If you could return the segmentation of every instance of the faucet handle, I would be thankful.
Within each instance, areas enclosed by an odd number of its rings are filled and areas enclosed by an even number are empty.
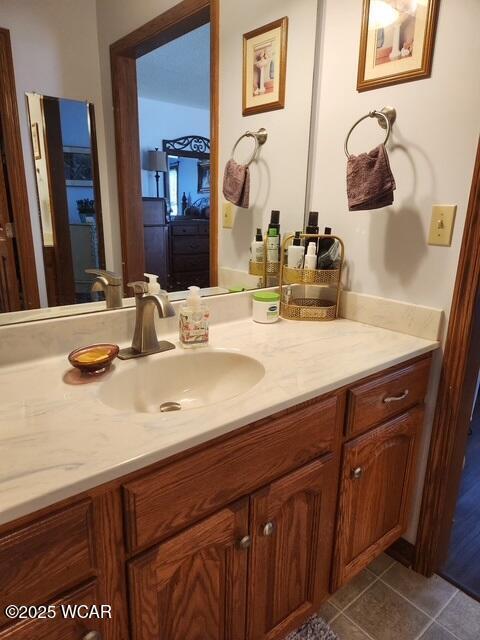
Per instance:
[[[148,292],[148,284],[144,281],[134,281],[136,282],[132,282],[128,283],[128,287],[134,288],[133,289],[135,297],[136,296],[142,296],[146,293]]]
[[[85,269],[85,273],[95,275],[99,277],[103,277],[107,281],[108,285],[118,286],[122,285],[122,277],[115,272],[99,269]]]

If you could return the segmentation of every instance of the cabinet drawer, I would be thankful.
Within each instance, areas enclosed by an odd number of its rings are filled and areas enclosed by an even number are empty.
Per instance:
[[[173,255],[173,267],[175,272],[183,272],[201,270],[208,270],[209,266],[209,253],[204,254],[192,255]]]
[[[153,543],[166,537],[238,498],[245,495],[287,472],[333,449],[337,414],[337,397],[333,396],[251,428],[238,435],[210,446],[205,449],[124,486],[128,547],[132,551]]]
[[[84,501],[76,505],[16,530],[0,539],[0,627],[7,622],[4,612],[6,604],[31,604],[44,603],[57,594],[71,587],[92,575],[95,565],[92,525],[91,501]]]
[[[93,617],[91,619],[80,617],[80,615],[85,616],[86,612],[85,606],[90,609],[94,604],[99,608],[100,603],[95,582],[70,593],[65,597],[52,603],[56,614],[54,618],[45,618],[22,621],[0,632],[0,640],[83,640],[88,633],[94,631],[100,632],[102,621]],[[66,607],[76,605],[81,605],[79,612],[75,617],[63,617],[62,606]],[[105,613],[106,618],[108,623],[108,617]]]
[[[348,406],[346,431],[348,436],[357,435],[393,416],[423,402],[427,389],[431,359],[428,357],[385,375],[380,376],[351,388],[348,394]]]
[[[191,254],[204,253],[209,254],[209,238],[204,236],[199,238],[197,237],[186,237],[174,237],[174,243],[173,248],[175,253],[179,253],[191,255]]]
[[[171,224],[172,234],[175,236],[193,235],[197,234],[197,224],[187,224],[177,225],[173,224],[172,226]]]

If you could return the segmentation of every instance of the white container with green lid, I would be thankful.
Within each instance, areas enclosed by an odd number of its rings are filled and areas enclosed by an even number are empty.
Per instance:
[[[253,294],[253,304],[252,317],[255,322],[264,323],[271,323],[275,322],[279,319],[280,311],[280,293],[269,291],[259,291],[254,293]]]

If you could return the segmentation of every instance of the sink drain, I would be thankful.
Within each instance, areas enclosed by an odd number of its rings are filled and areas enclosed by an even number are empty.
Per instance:
[[[181,410],[181,406],[180,403],[176,402],[165,402],[160,405],[160,412],[168,412]]]

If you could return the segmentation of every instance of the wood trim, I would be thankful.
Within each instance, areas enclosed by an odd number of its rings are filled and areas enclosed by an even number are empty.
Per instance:
[[[40,304],[31,222],[25,174],[24,161],[20,129],[12,52],[9,30],[0,28],[0,76],[2,80],[2,89],[0,93],[0,123],[2,127],[6,159],[6,167],[16,233],[16,238],[24,303],[26,309],[38,308]]]
[[[216,184],[218,176],[218,42],[219,25],[218,0],[184,0],[110,46],[117,165],[117,175],[124,283],[142,278],[145,266],[140,168],[140,154],[136,73],[136,59],[180,36],[211,21],[212,76],[211,81],[211,168],[212,184]],[[218,276],[218,245],[218,196],[214,187],[211,192],[211,246],[214,250],[211,254],[211,285],[216,285]]]
[[[415,546],[404,538],[400,538],[394,542],[386,551],[387,554],[403,565],[407,567],[411,567],[413,563],[414,559],[415,551]]]
[[[210,154],[210,215],[209,228],[210,250],[210,287],[218,286],[219,224],[219,196],[218,192],[219,180],[219,81],[220,48],[219,44],[220,32],[220,19],[219,8],[220,0],[211,0],[210,5],[211,39],[210,57],[211,63],[211,69],[210,88],[211,92],[210,109],[210,139],[211,143]]]
[[[418,531],[415,556],[414,569],[428,576],[438,569],[445,559],[458,492],[470,418],[470,414],[480,362],[480,351],[472,348],[480,339],[480,319],[479,298],[480,276],[480,146],[479,142],[460,254],[440,381]]]
[[[242,115],[247,116],[282,109],[285,107],[286,80],[287,64],[288,30],[288,18],[286,16],[268,24],[253,30],[243,35],[243,59],[242,82]],[[277,101],[255,106],[247,107],[246,100],[246,95],[247,89],[246,84],[247,46],[248,40],[267,32],[278,28],[281,28],[281,52],[279,68],[280,72],[279,96]]]
[[[393,74],[385,77],[367,80],[364,79],[368,32],[368,27],[370,8],[370,0],[363,0],[362,20],[357,78],[357,91],[361,92],[365,91],[416,80],[427,78],[431,76],[433,56],[440,0],[430,0],[426,20],[425,39],[422,57],[421,68],[402,73]]]
[[[100,174],[99,170],[98,153],[97,132],[95,111],[95,107],[93,103],[88,103],[88,113],[90,124],[91,154],[92,160],[93,182],[93,186],[95,205],[95,215],[97,227],[98,257],[99,255],[99,268],[106,269],[105,256],[103,214],[101,195]]]

